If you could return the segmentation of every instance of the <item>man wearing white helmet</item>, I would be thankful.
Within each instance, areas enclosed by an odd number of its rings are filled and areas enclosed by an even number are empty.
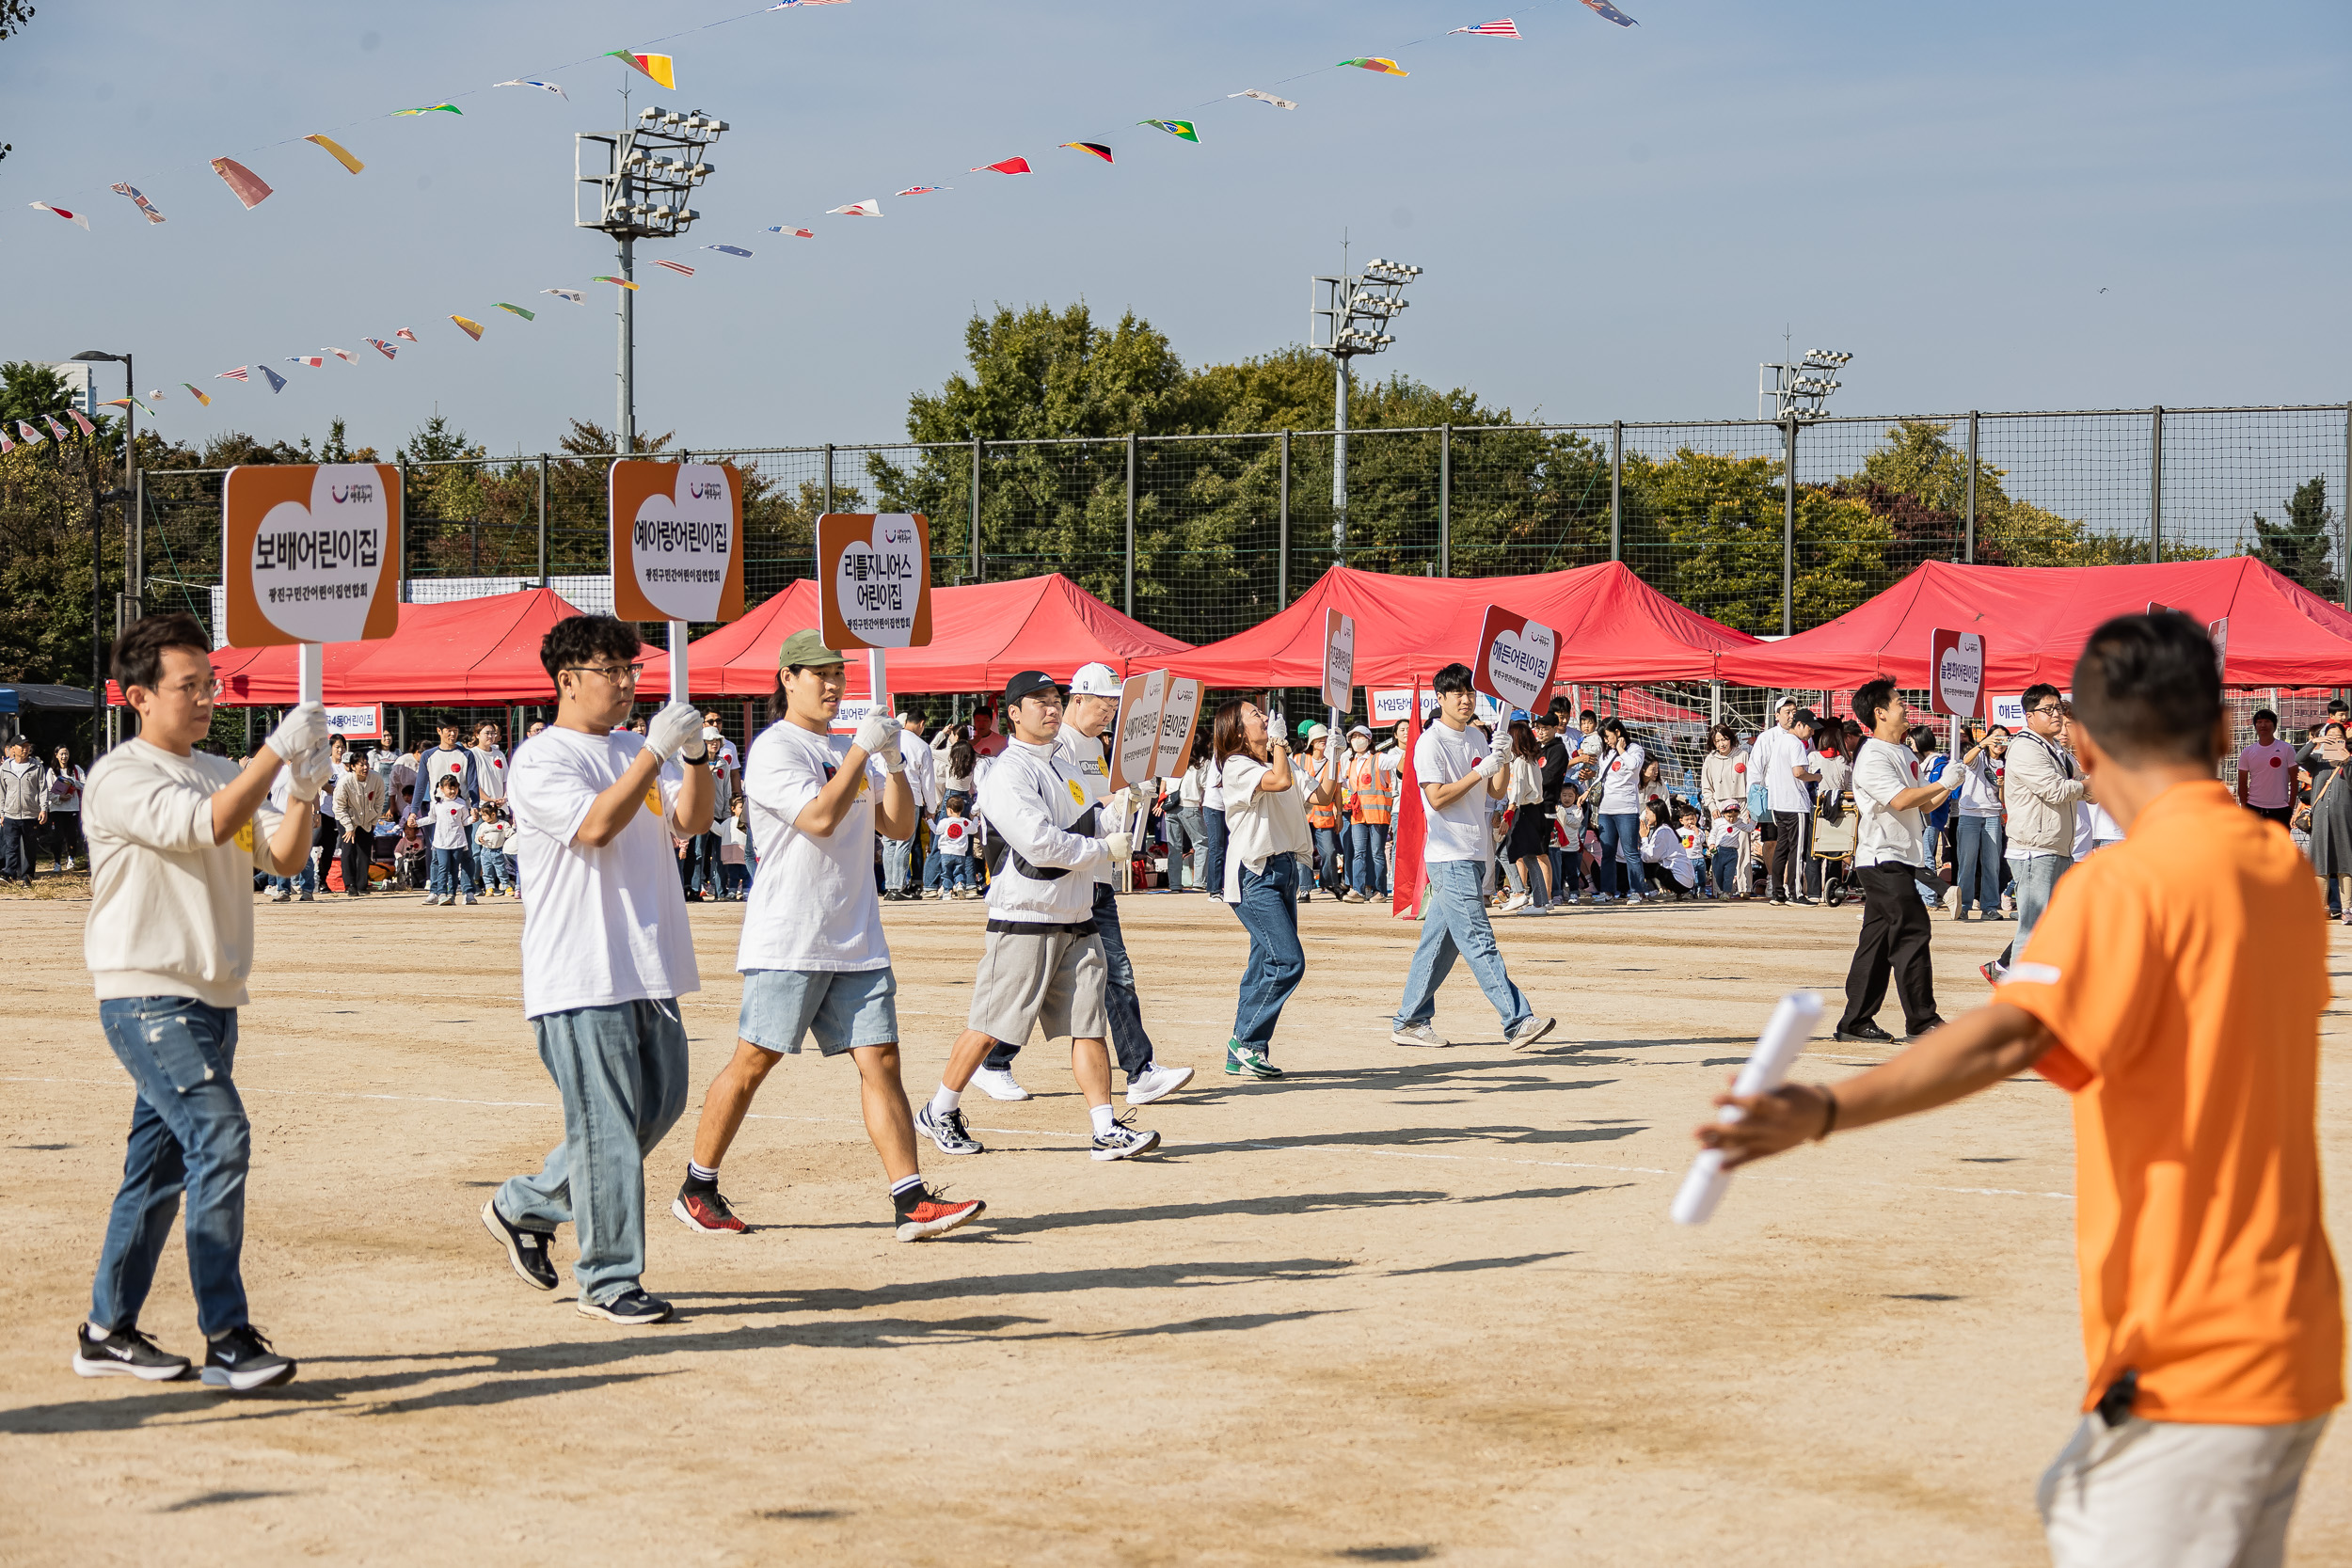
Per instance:
[[[1128,1080],[1127,1103],[1140,1107],[1184,1086],[1194,1073],[1191,1068],[1157,1066],[1153,1044],[1143,1024],[1133,966],[1125,948],[1117,906],[1113,867],[1107,861],[1093,874],[1092,918],[1102,941],[1107,970],[1106,1007],[1112,1047]],[[1057,755],[1079,779],[1089,806],[1104,800],[1109,771],[1103,737],[1116,717],[1122,688],[1120,677],[1104,663],[1093,662],[1080,668],[1071,681],[1063,721],[1055,743]],[[1030,1098],[1009,1070],[1022,1043],[999,1041],[987,1056],[974,1082],[994,1099],[1016,1101]],[[1105,814],[1126,811],[1124,798],[1104,805]]]

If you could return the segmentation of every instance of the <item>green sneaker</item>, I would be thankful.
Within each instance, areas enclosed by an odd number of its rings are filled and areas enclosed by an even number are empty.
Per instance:
[[[1236,1041],[1229,1041],[1225,1069],[1227,1075],[1245,1076],[1262,1080],[1277,1080],[1283,1076],[1282,1070],[1271,1063],[1263,1052],[1242,1046]]]

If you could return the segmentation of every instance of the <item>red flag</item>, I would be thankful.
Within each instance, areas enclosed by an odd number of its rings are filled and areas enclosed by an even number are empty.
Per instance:
[[[1025,157],[1015,156],[984,166],[978,166],[968,172],[993,171],[1009,175],[1018,175],[1031,173],[1030,166]]]
[[[1412,756],[1422,731],[1419,675],[1414,676],[1407,717],[1407,736],[1396,773],[1392,880],[1392,912],[1401,919],[1419,916],[1424,878],[1423,853],[1426,834],[1426,805],[1416,776]]]

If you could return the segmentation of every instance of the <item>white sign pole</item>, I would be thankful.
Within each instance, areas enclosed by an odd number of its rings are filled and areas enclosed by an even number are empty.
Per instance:
[[[886,669],[886,649],[881,646],[871,646],[867,649],[869,684],[869,699],[874,705],[874,711],[887,713],[895,712],[888,688]]]
[[[297,704],[323,704],[324,644],[307,641],[297,644]]]
[[[676,620],[667,622],[670,660],[670,702],[682,703],[689,701],[690,673],[688,664],[688,623]]]

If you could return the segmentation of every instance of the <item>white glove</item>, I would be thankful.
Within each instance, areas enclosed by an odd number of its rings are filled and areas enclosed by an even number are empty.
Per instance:
[[[295,756],[316,747],[325,748],[329,740],[328,718],[324,705],[307,702],[291,708],[264,742],[283,761],[291,763]]]
[[[1122,832],[1115,832],[1106,835],[1102,841],[1104,845],[1114,864],[1125,862],[1133,857],[1133,840],[1131,835]]]
[[[647,725],[647,747],[665,763],[675,756],[697,761],[705,754],[702,714],[687,702],[673,702],[659,711]]]
[[[870,755],[883,758],[886,767],[895,760],[902,768],[903,760],[897,743],[899,727],[895,718],[886,712],[878,710],[869,714],[860,724],[851,743]]]
[[[333,765],[330,741],[323,738],[286,760],[291,800],[314,802],[332,777]]]
[[[1499,748],[1490,751],[1489,754],[1479,766],[1476,771],[1483,778],[1491,780],[1502,775],[1509,765],[1510,753]]]

